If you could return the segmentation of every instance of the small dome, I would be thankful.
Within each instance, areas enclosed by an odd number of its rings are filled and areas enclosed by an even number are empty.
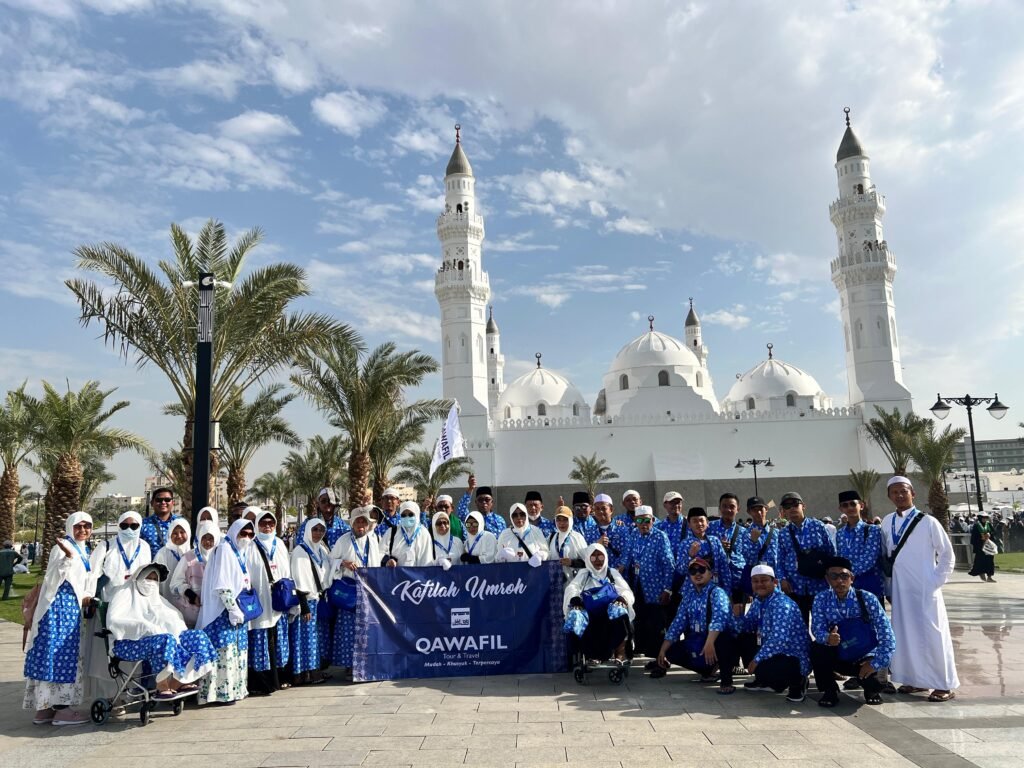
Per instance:
[[[568,379],[548,369],[537,367],[517,378],[506,387],[499,399],[499,409],[503,414],[508,406],[511,410],[511,418],[523,418],[526,414],[537,415],[537,404],[544,403],[546,412],[538,415],[555,417],[577,415],[572,413],[573,405],[577,406],[577,410],[586,408],[585,401],[581,393]]]
[[[457,174],[463,174],[472,176],[473,172],[467,156],[461,146],[461,142],[458,140],[446,168],[446,176]]]
[[[609,372],[625,371],[647,367],[689,366],[700,370],[702,366],[695,353],[687,347],[684,342],[666,334],[651,330],[622,347],[611,364]]]
[[[700,322],[693,305],[693,299],[690,300],[689,310],[685,322],[685,327],[700,327]]]
[[[738,378],[730,390],[724,403],[744,404],[749,397],[759,402],[792,394],[797,397],[808,397],[817,398],[824,397],[823,391],[813,376],[797,367],[777,359],[769,358]]]
[[[488,320],[486,326],[486,334],[498,334],[499,330],[497,325],[494,319],[493,311],[493,307],[494,306],[490,307]]]
[[[867,156],[858,138],[851,127],[848,124],[837,153],[837,163],[852,157]]]

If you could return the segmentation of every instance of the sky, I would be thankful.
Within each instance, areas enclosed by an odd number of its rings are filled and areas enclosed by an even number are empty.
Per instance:
[[[838,195],[834,165],[847,105],[886,204],[885,235],[898,263],[895,298],[905,381],[924,415],[937,394],[998,395],[1012,410],[1001,423],[979,414],[978,439],[1020,436],[1023,417],[1024,241],[1024,6],[1011,0],[715,2],[341,2],[334,0],[0,0],[0,385],[98,381],[132,404],[114,420],[166,451],[180,440],[183,425],[159,411],[174,396],[158,371],[134,367],[78,321],[78,309],[62,281],[76,274],[74,247],[110,241],[154,263],[170,254],[169,223],[195,233],[210,217],[223,222],[233,236],[259,225],[266,234],[251,263],[291,261],[305,267],[314,292],[297,306],[330,313],[357,329],[371,346],[388,340],[439,356],[439,322],[432,275],[441,262],[434,221],[443,208],[442,177],[459,122],[488,232],[482,251],[506,360],[505,382],[530,369],[540,351],[545,365],[569,377],[592,404],[614,354],[655,320],[656,329],[681,338],[689,296],[700,314],[717,396],[723,399],[735,377],[763,360],[770,342],[776,357],[808,370],[840,406],[847,398],[842,332],[828,266],[837,249],[827,207]],[[140,496],[146,464],[125,453],[110,463],[117,478],[106,490]],[[324,417],[297,400],[284,412],[303,436],[331,433]],[[285,450],[273,446],[257,455],[248,477],[277,468]],[[433,376],[419,394],[440,395],[440,376]],[[961,408],[948,421],[966,423]]]

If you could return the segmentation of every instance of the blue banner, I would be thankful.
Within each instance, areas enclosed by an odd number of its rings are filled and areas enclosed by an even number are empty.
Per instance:
[[[446,572],[439,567],[380,567],[360,570],[353,672],[356,681],[504,674],[548,673],[566,671],[566,647],[562,624],[563,577],[561,565],[548,561],[536,569],[525,564],[457,565]]]

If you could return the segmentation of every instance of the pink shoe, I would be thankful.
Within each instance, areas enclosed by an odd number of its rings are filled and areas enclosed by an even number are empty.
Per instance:
[[[69,708],[58,712],[51,723],[55,726],[73,726],[87,724],[91,721],[90,716],[85,712]]]

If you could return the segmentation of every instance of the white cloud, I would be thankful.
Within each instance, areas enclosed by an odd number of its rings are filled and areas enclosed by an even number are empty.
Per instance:
[[[62,282],[73,275],[73,258],[68,254],[57,258],[51,253],[36,245],[4,239],[0,239],[0,289],[16,296],[49,300],[61,304],[74,305],[74,297]]]
[[[742,272],[745,268],[744,264],[730,251],[719,253],[712,257],[712,262],[716,270],[726,275],[734,275]]]
[[[626,234],[639,235],[656,235],[657,231],[650,223],[642,219],[623,216],[613,221],[605,223],[605,231],[614,231]]]
[[[291,136],[297,136],[301,133],[287,117],[258,110],[249,110],[218,124],[219,130],[222,136],[239,141],[254,143],[264,141],[270,141]]]
[[[742,307],[734,307],[732,311],[724,309],[717,310],[701,315],[702,322],[714,325],[721,325],[735,331],[745,328],[751,323],[751,317],[741,314]]]
[[[354,90],[328,93],[313,100],[312,107],[314,115],[323,122],[343,134],[356,138],[365,129],[371,127],[381,121],[387,113],[387,109],[383,101],[378,98],[366,96]]]
[[[693,251],[693,246],[686,243],[684,243],[679,245],[681,252],[688,253]]]
[[[404,190],[407,201],[411,204],[414,210],[438,214],[444,211],[444,195],[441,187],[441,183],[435,176],[425,175],[418,175],[415,185],[408,187]]]
[[[826,258],[801,256],[790,252],[781,252],[767,255],[759,255],[754,258],[753,265],[756,270],[768,273],[766,279],[769,284],[778,285],[792,285],[810,281],[825,284],[828,278],[828,263]]]
[[[158,85],[166,89],[213,97],[228,101],[235,99],[240,85],[249,80],[249,74],[244,66],[225,57],[217,60],[196,60],[180,66],[158,69],[147,73],[148,77]]]
[[[449,152],[450,148],[435,131],[423,130],[415,130],[405,127],[394,136],[393,143],[400,150],[417,153],[424,154],[430,157],[439,157]]]
[[[590,211],[593,216],[601,218],[606,218],[608,215],[608,211],[606,207],[597,201],[590,201],[589,206]]]
[[[559,250],[557,245],[526,242],[535,235],[533,231],[524,231],[499,240],[492,241],[488,240],[483,248],[488,252],[510,252],[517,253],[537,251],[550,251]]]

